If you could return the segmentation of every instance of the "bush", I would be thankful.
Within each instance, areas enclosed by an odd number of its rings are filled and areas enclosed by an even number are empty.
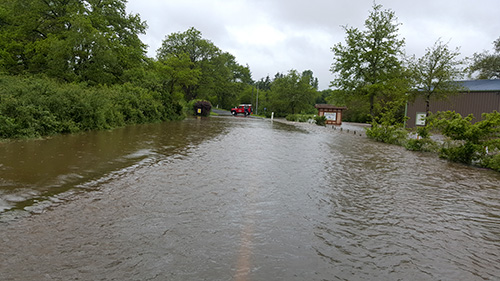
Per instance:
[[[406,130],[400,125],[378,124],[375,122],[373,122],[371,128],[366,129],[366,136],[377,141],[386,143],[393,144],[403,145],[406,141],[408,134]]]
[[[498,169],[498,158],[500,147],[500,113],[496,112],[483,114],[483,120],[472,125],[473,116],[471,115],[464,117],[455,112],[448,111],[438,113],[430,119],[432,126],[441,130],[444,136],[450,138],[440,150],[440,156],[451,161],[467,164],[478,164],[487,168]]]
[[[437,150],[437,144],[432,139],[428,138],[424,138],[420,139],[409,139],[404,145],[407,150],[414,151],[432,152]]]
[[[422,127],[418,127],[417,130],[417,138],[415,139],[410,139],[404,144],[405,148],[411,151],[423,151],[427,152],[436,151],[437,149],[437,144],[430,137],[429,128],[426,126]]]
[[[315,119],[317,125],[320,126],[326,126],[326,124],[327,118],[324,116],[317,116],[313,119]]]
[[[194,115],[207,116],[209,116],[211,111],[212,106],[210,102],[209,101],[201,100],[193,100],[191,104],[193,109]]]
[[[313,119],[314,119],[314,115],[310,114],[291,114],[286,116],[286,120],[293,122],[308,122],[308,120]]]
[[[482,167],[484,167],[500,172],[500,153],[497,153],[493,155],[488,155],[482,159],[481,164]]]
[[[75,84],[59,83],[51,79],[40,77],[21,77],[0,75],[0,139],[15,138],[29,138],[64,133],[73,133],[81,131],[107,129],[130,124],[161,121],[179,118],[181,111],[178,104],[173,102],[169,95],[129,84],[97,87],[89,87],[84,84]]]
[[[380,112],[379,117],[375,118],[372,122],[372,126],[366,129],[366,136],[377,141],[392,144],[404,145],[408,137],[408,133],[401,122],[400,113],[401,106],[407,101],[403,100],[395,100],[395,101],[387,103],[385,108]]]
[[[440,153],[440,157],[449,160],[453,162],[457,162],[465,164],[471,164],[475,161],[479,159],[479,154],[477,153],[478,149],[477,150],[478,146],[473,144],[469,142],[465,142],[460,145],[452,146],[445,148],[441,148]]]

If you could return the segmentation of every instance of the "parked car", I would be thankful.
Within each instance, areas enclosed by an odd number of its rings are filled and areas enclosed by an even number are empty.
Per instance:
[[[250,104],[242,104],[238,106],[231,109],[231,114],[235,116],[238,114],[244,114],[245,116],[249,115],[253,113],[252,109],[252,105]]]

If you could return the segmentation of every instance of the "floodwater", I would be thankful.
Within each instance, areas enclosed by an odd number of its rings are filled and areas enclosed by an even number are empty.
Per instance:
[[[400,147],[372,142],[359,134],[306,124],[292,125],[253,118],[213,117],[158,124],[135,126],[110,131],[55,137],[45,140],[18,141],[0,144],[0,280],[496,280],[500,275],[500,173],[445,162],[432,155],[410,152]]]

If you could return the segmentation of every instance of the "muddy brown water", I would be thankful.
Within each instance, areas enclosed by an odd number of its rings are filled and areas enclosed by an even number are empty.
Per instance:
[[[0,280],[496,280],[500,274],[500,174],[491,171],[452,164],[430,155],[406,151],[402,148],[373,142],[357,134],[306,124],[296,126],[267,120],[229,117],[214,117],[207,119],[190,119],[178,122],[128,127],[111,131],[54,137],[46,140],[0,143]]]

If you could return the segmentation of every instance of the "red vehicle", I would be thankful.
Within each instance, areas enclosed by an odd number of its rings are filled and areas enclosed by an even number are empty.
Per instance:
[[[235,116],[238,114],[244,114],[245,116],[248,115],[252,114],[252,105],[250,104],[242,104],[237,107],[232,108],[231,110],[231,114]]]

